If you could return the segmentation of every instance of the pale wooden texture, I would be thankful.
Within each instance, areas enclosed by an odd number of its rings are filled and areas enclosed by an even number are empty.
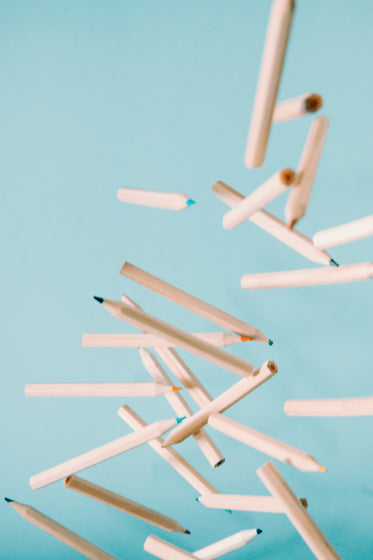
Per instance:
[[[208,425],[217,430],[257,450],[281,461],[289,464],[302,471],[312,471],[316,472],[325,470],[312,456],[307,453],[246,426],[232,419],[219,414],[212,414],[208,419]]]
[[[281,122],[298,118],[317,111],[322,107],[323,101],[321,96],[317,94],[306,94],[277,103],[276,103],[273,115],[272,122]]]
[[[163,339],[151,334],[141,333],[121,334],[84,334],[82,338],[82,347],[112,347],[116,348],[135,347],[149,348],[168,347],[172,347]],[[221,332],[217,333],[191,333],[195,336],[217,347],[224,347],[243,342],[242,337],[234,334]]]
[[[180,455],[173,449],[167,449],[162,447],[163,443],[163,439],[160,437],[148,442],[148,443],[161,457],[173,467],[176,472],[182,477],[200,494],[213,493],[217,493],[217,490],[193,467]],[[147,425],[129,406],[124,406],[119,409],[118,414],[133,430],[139,430],[143,428]]]
[[[291,400],[286,401],[284,407],[284,411],[287,415],[296,416],[321,416],[325,417],[330,416],[368,416],[373,415],[373,397],[357,397],[353,398],[318,399]]]
[[[41,384],[34,383],[26,384],[25,389],[25,395],[29,397],[151,397],[174,391],[174,387],[172,384],[156,383],[137,383],[132,383],[39,383]]]
[[[202,358],[244,377],[250,376],[253,371],[253,365],[250,363],[225,351],[199,339],[163,321],[130,306],[122,303],[104,299],[103,306],[115,316],[137,327],[142,330],[147,331],[162,337],[173,345],[180,347]]]
[[[272,496],[241,495],[235,494],[228,494],[212,493],[214,494],[203,495],[199,496],[198,501],[207,508],[230,510],[237,511],[246,511],[270,513],[285,513],[280,502]],[[303,507],[307,508],[308,504],[306,498],[298,498]]]
[[[263,343],[268,343],[268,338],[263,335],[258,329],[239,319],[191,295],[127,262],[125,262],[120,272],[120,274],[172,301],[224,328],[242,336],[248,337]]]
[[[45,532],[77,551],[81,554],[92,560],[118,560],[117,558],[109,554],[78,535],[32,507],[16,502],[10,502],[10,505],[26,520]],[[36,550],[35,554],[37,555],[37,547],[35,546]]]
[[[241,287],[244,289],[265,289],[274,288],[297,287],[351,282],[365,280],[369,279],[373,277],[373,263],[362,263],[330,268],[318,268],[276,272],[252,274],[244,275],[241,279]]]
[[[257,474],[270,492],[281,504],[284,511],[296,529],[312,551],[315,556],[320,560],[341,560],[340,557],[315,523],[306,510],[301,504],[290,488],[272,463],[269,462],[257,470]]]
[[[347,243],[373,235],[373,215],[365,217],[333,228],[331,228],[317,232],[313,237],[313,242],[316,247],[321,248],[325,248],[332,247]]]
[[[187,531],[174,519],[120,495],[98,485],[76,476],[72,475],[64,479],[64,486],[68,488],[119,510],[168,531],[185,533]]]
[[[251,529],[249,530],[244,530],[236,533],[216,542],[215,542],[208,546],[193,552],[193,556],[201,560],[213,560],[221,556],[244,546],[257,537],[258,533],[256,529]]]
[[[324,116],[320,116],[313,119],[297,170],[297,174],[295,182],[289,193],[287,202],[285,208],[285,218],[291,228],[302,218],[306,211],[322,153],[329,125],[329,119]]]
[[[330,255],[326,251],[314,247],[312,240],[300,232],[294,230],[290,230],[284,222],[263,209],[252,215],[249,220],[265,231],[309,260],[318,263],[328,265],[331,259]],[[240,202],[244,200],[244,196],[232,188],[222,181],[216,181],[212,187],[213,194],[230,207],[235,208]]]
[[[268,25],[253,109],[244,160],[247,167],[251,168],[261,166],[264,160],[276,101],[282,72],[295,4],[295,0],[275,0],[272,5]]]
[[[160,208],[174,210],[181,210],[187,208],[188,206],[187,202],[190,200],[188,196],[183,193],[178,193],[130,188],[119,188],[117,192],[117,197],[122,202],[133,204]]]
[[[178,422],[174,419],[159,421],[145,427],[137,432],[134,432],[103,445],[88,452],[42,472],[29,478],[31,489],[37,489],[43,487],[63,478],[111,458],[158,437],[169,430]]]
[[[270,202],[285,192],[295,179],[295,173],[290,169],[283,169],[273,175],[266,181],[242,201],[224,215],[223,220],[223,227],[230,230],[236,227],[260,210]]]
[[[153,535],[150,535],[146,540],[144,544],[144,550],[149,553],[163,560],[195,560],[195,556],[176,546],[160,538]]]
[[[272,377],[277,373],[277,367],[275,363],[271,361],[267,361],[249,378],[243,379],[231,387],[226,391],[210,402],[191,417],[183,421],[176,429],[172,430],[164,443],[165,447],[179,443],[194,433],[200,430],[203,426],[207,424],[209,416],[212,414],[225,411]]]

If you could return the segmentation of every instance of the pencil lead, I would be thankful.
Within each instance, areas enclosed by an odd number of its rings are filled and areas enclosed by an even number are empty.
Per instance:
[[[192,533],[188,530],[183,531],[187,534],[191,534]]]
[[[232,514],[232,510],[228,509],[224,510],[228,513]]]
[[[263,531],[259,528],[257,529],[256,530],[257,534],[261,534]]]
[[[320,466],[318,470],[320,471],[318,472],[326,472],[327,470],[325,467],[321,466]]]
[[[270,346],[274,345],[273,344],[273,342],[270,338],[268,344]]]
[[[201,503],[199,501],[199,497],[196,497],[195,500],[196,501],[199,503]]]
[[[214,466],[214,468],[221,466],[225,461],[225,458],[223,458],[219,460]]]
[[[186,201],[187,206],[190,206],[195,204],[197,202],[193,201],[195,200],[189,199]]]
[[[177,423],[181,423],[186,417],[186,416],[182,417],[177,417],[176,420]]]
[[[335,260],[331,258],[329,262],[330,265],[332,266],[339,267],[339,265]]]
[[[182,389],[183,388],[179,387],[173,386],[172,391],[178,391]]]
[[[103,303],[104,299],[100,297],[94,296],[93,296],[95,300],[99,302],[101,304]]]
[[[242,342],[249,341],[253,340],[252,339],[251,337],[243,336],[240,337]]]
[[[15,501],[11,499],[9,499],[11,498],[4,497],[4,500],[9,503]]]

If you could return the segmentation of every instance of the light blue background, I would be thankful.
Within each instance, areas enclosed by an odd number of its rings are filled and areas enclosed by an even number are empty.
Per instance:
[[[285,516],[209,510],[195,502],[196,492],[146,445],[87,471],[82,476],[178,519],[193,533],[189,536],[170,534],[68,490],[60,482],[35,492],[29,488],[28,477],[129,432],[116,413],[123,399],[25,399],[23,392],[26,381],[150,381],[136,350],[82,349],[83,332],[134,332],[133,328],[116,320],[91,300],[94,294],[117,300],[123,291],[157,316],[189,331],[220,330],[208,322],[121,277],[118,272],[126,259],[256,326],[276,341],[272,348],[252,342],[230,350],[259,366],[265,359],[275,359],[280,374],[228,412],[231,417],[311,453],[329,471],[325,474],[301,472],[275,461],[277,466],[297,495],[309,498],[309,512],[344,559],[367,558],[373,554],[372,419],[300,419],[284,416],[283,402],[292,398],[372,395],[372,283],[366,282],[337,286],[246,292],[239,287],[244,273],[315,266],[248,222],[231,232],[222,229],[221,220],[227,208],[211,194],[211,184],[220,179],[247,194],[280,167],[296,166],[312,119],[306,118],[273,127],[264,167],[249,171],[242,163],[270,3],[257,1],[121,1],[6,1],[0,2],[2,246],[2,449],[0,494],[32,505],[119,558],[132,560],[149,556],[142,551],[146,536],[154,533],[191,551],[245,528],[261,527],[264,533],[246,548],[231,554],[231,559],[310,559],[314,557]],[[280,91],[280,100],[314,90],[324,95],[323,114],[330,116],[330,128],[307,216],[298,226],[306,235],[372,213],[372,6],[370,1],[298,1]],[[210,430],[227,461],[220,469],[212,470],[192,440],[179,445],[177,449],[222,492],[267,494],[255,471],[268,457]],[[73,559],[81,556],[21,519],[4,501],[0,503],[1,559]],[[120,204],[115,195],[120,185],[185,192],[198,203],[181,213]],[[183,351],[184,357],[214,397],[240,379]],[[149,422],[174,415],[163,396],[152,399],[129,399],[125,401]],[[330,251],[341,264],[372,259],[371,238]],[[269,208],[282,218],[284,197]]]

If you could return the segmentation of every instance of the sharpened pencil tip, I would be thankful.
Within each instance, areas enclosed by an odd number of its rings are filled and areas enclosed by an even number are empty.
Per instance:
[[[228,509],[225,510],[225,511],[230,514],[232,514],[232,510]]]
[[[191,534],[192,533],[188,530],[183,531],[187,534]]]
[[[242,336],[240,337],[242,342],[246,341],[250,341],[253,339],[251,338],[252,337]]]
[[[321,466],[320,466],[318,470],[320,471],[318,472],[326,472],[327,470],[325,467]]]
[[[4,500],[9,503],[15,501],[11,499],[9,499],[11,498],[4,497]]]
[[[190,206],[196,204],[196,202],[194,200],[190,199],[189,198],[186,202],[187,206]]]
[[[296,224],[297,220],[292,220],[289,224],[289,229],[291,230],[293,229],[295,224]]]
[[[182,389],[183,388],[179,387],[173,386],[172,391],[178,391]]]
[[[264,531],[259,528],[256,529],[257,534],[260,534]]]
[[[332,266],[339,267],[339,265],[335,260],[331,258],[329,262],[330,265]]]
[[[103,303],[104,299],[100,297],[94,296],[93,295],[94,300],[95,300],[101,304]]]
[[[273,344],[273,342],[270,338],[268,344],[270,346],[274,345]]]
[[[176,418],[176,422],[179,423],[183,421],[186,417],[185,415],[184,417],[180,417]]]

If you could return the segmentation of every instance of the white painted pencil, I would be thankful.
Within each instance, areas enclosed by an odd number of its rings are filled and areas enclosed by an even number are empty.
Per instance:
[[[261,166],[264,160],[276,101],[285,56],[295,4],[295,0],[275,0],[272,5],[267,30],[259,77],[256,92],[249,133],[244,160],[247,167],[251,168]]]
[[[25,385],[25,395],[29,397],[151,397],[180,390],[180,387],[176,387],[171,384],[157,383],[30,383]]]
[[[166,298],[211,321],[218,325],[244,337],[271,345],[273,343],[256,328],[241,320],[191,295],[129,263],[125,262],[121,269],[120,274]]]
[[[225,459],[213,441],[204,429],[193,435],[194,439],[211,466],[216,467],[224,463]],[[161,383],[171,383],[170,379],[156,358],[146,349],[140,349],[139,351],[142,362],[144,366],[153,378]],[[193,412],[182,396],[178,393],[169,393],[164,395],[177,415],[189,417],[193,414]]]
[[[252,216],[270,202],[277,197],[284,193],[295,180],[295,173],[291,169],[287,168],[274,174],[265,182],[231,210],[226,213],[223,218],[223,227],[226,229],[233,229]]]
[[[84,334],[82,338],[82,347],[102,347],[123,348],[127,347],[154,348],[163,347],[167,348],[172,346],[163,339],[151,334],[141,333],[122,334]],[[195,336],[217,347],[224,347],[251,340],[246,337],[242,337],[238,335],[223,332],[215,333],[191,333]]]
[[[272,122],[280,122],[295,119],[311,113],[314,113],[322,107],[323,103],[322,96],[313,93],[311,94],[302,95],[291,99],[276,103],[273,115]]]
[[[280,502],[272,496],[241,495],[213,493],[214,494],[202,495],[197,498],[198,502],[208,508],[229,510],[236,511],[245,511],[271,513],[285,513]],[[306,508],[308,507],[308,501],[304,498],[298,498],[299,502]]]
[[[198,431],[208,423],[208,419],[211,414],[225,411],[265,382],[277,373],[278,369],[276,365],[273,361],[267,361],[259,368],[254,373],[251,377],[243,379],[231,387],[192,416],[186,419],[180,424],[179,429],[172,430],[162,446],[167,447],[181,442],[192,434]]]
[[[319,249],[314,246],[312,240],[297,230],[290,230],[285,223],[265,210],[263,209],[250,216],[249,220],[265,231],[309,260],[315,262],[326,265],[331,264],[336,264],[335,262],[325,250]],[[213,194],[230,207],[235,208],[245,197],[222,181],[216,181],[212,187]]]
[[[78,535],[32,507],[15,501],[8,498],[4,498],[17,512],[23,518],[45,532],[64,543],[88,558],[92,560],[117,560],[117,559]]]
[[[365,217],[333,228],[331,228],[317,232],[313,237],[313,242],[316,247],[321,248],[326,248],[348,243],[360,239],[373,235],[373,215]]]
[[[285,209],[285,217],[291,229],[305,213],[306,211],[318,168],[325,140],[329,125],[329,119],[324,116],[319,116],[313,120],[302,154],[298,167],[295,182],[289,194]]]
[[[183,193],[168,192],[148,190],[133,188],[118,188],[117,195],[118,199],[122,202],[139,205],[154,207],[172,210],[181,210],[187,208],[196,202]]]
[[[188,333],[154,317],[120,302],[99,298],[95,296],[94,299],[100,303],[111,313],[116,317],[122,320],[126,321],[142,330],[149,331],[162,337],[173,345],[178,346],[196,355],[244,377],[251,375],[253,371],[253,365],[244,360],[193,336]]]
[[[325,417],[330,416],[368,416],[373,415],[373,397],[357,397],[353,398],[316,399],[294,400],[285,401],[284,411],[287,415],[294,416],[321,416]]]
[[[156,526],[167,531],[185,533],[190,533],[174,519],[120,495],[79,477],[72,475],[64,479],[64,486],[68,488],[119,510]]]
[[[213,560],[221,556],[244,546],[250,542],[260,534],[262,533],[262,529],[251,529],[238,532],[199,550],[193,552],[193,556],[201,560]]]
[[[315,460],[312,456],[305,452],[257,431],[221,414],[213,414],[209,416],[208,423],[211,427],[257,450],[281,461],[289,464],[302,471],[324,472],[327,470]]]
[[[195,560],[195,556],[192,554],[154,535],[149,535],[144,544],[144,550],[149,553],[163,560]]]
[[[181,419],[169,419],[156,422],[148,426],[137,432],[133,432],[101,446],[88,452],[42,472],[34,476],[30,477],[30,486],[34,490],[48,485],[63,478],[111,458],[158,437],[172,428]]]
[[[373,277],[373,263],[368,262],[349,265],[345,265],[333,268],[318,268],[275,272],[251,274],[244,275],[241,279],[241,288],[249,290],[252,289],[264,289],[275,288],[296,287],[342,283],[366,280]]]
[[[163,441],[160,437],[148,442],[149,445],[167,462],[200,494],[213,493],[217,493],[217,490],[193,467],[180,455],[173,448],[167,449],[163,448]],[[124,406],[119,409],[118,414],[132,429],[138,431],[148,425],[128,406]]]
[[[340,557],[315,523],[306,510],[300,503],[286,482],[272,463],[269,462],[257,470],[257,474],[270,492],[281,504],[284,511],[294,526],[313,553],[319,560],[341,560]]]

